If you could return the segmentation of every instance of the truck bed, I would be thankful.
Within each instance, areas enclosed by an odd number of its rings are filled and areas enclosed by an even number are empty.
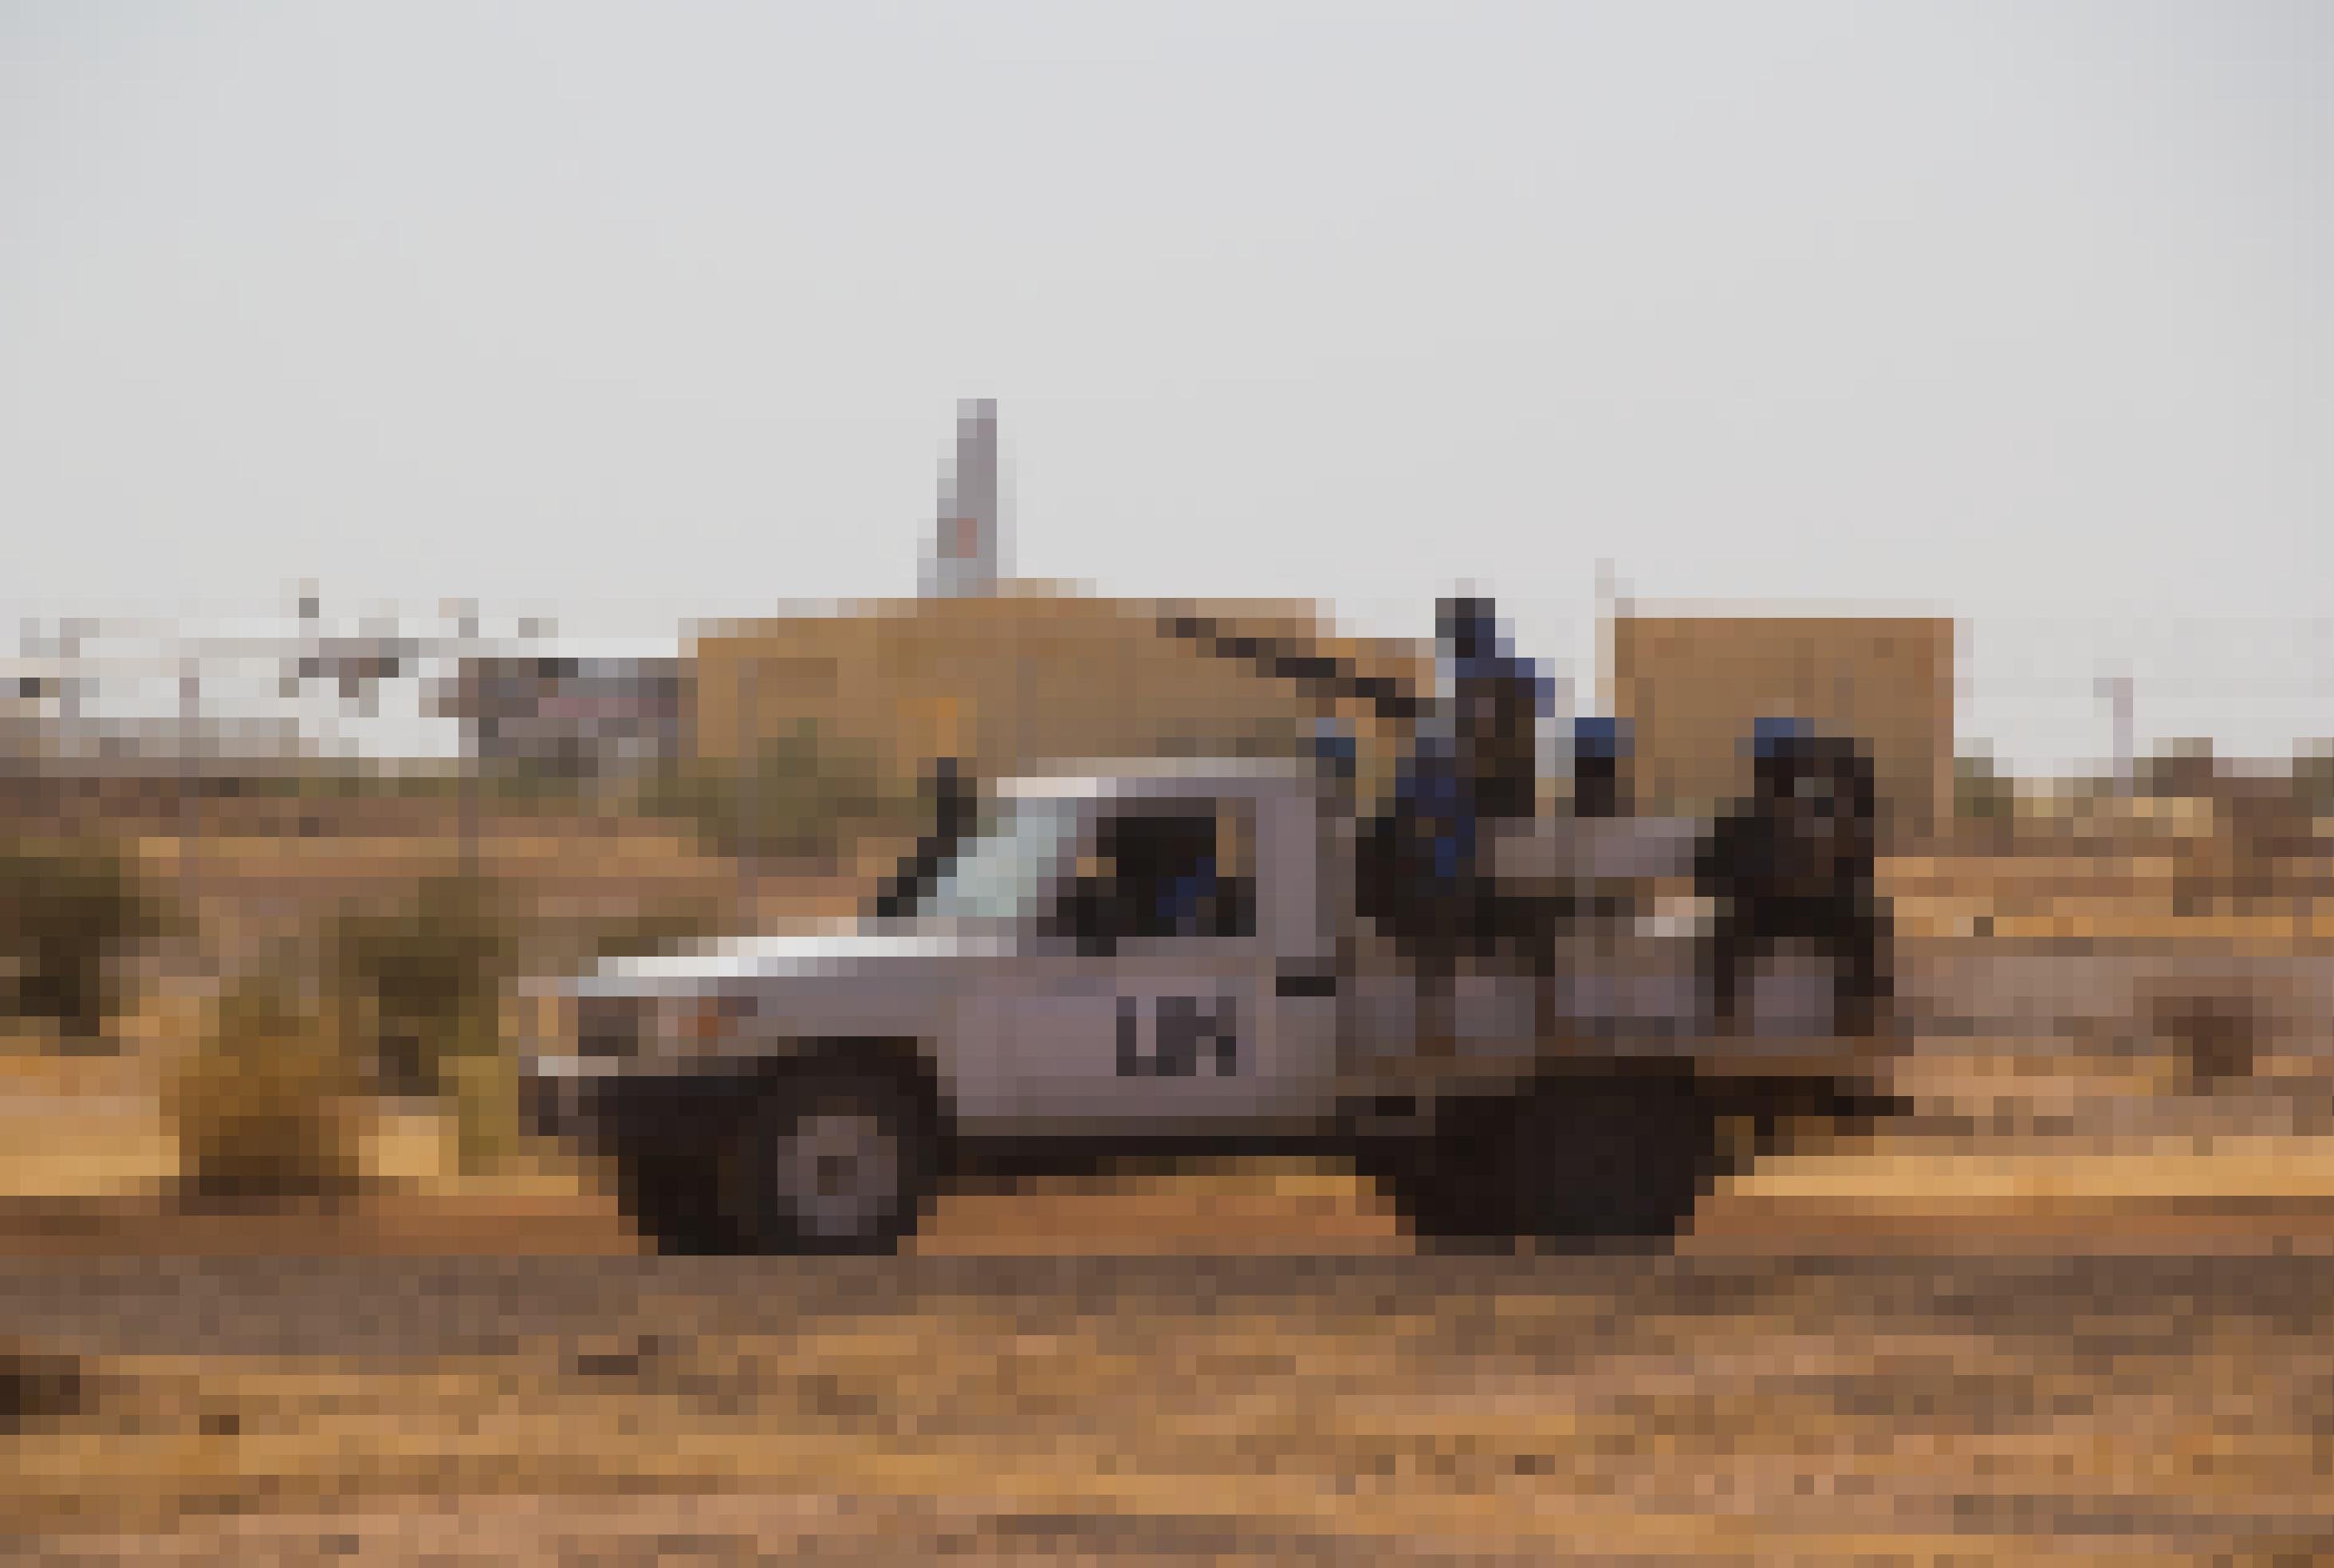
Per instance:
[[[1688,890],[1702,824],[1694,819],[1625,818],[1606,820],[1549,819],[1502,826],[1491,846],[1493,874],[1521,893],[1567,899],[1580,912],[1558,937],[1547,977],[1481,964],[1461,973],[1454,1005],[1455,1047],[1447,1058],[1416,1052],[1416,979],[1406,962],[1374,930],[1357,938],[1350,962],[1352,998],[1343,1019],[1348,1089],[1356,1093],[1411,1093],[1423,1082],[1497,1080],[1548,1070],[1670,1066],[1709,1078],[1803,1078],[1864,1083],[1900,1046],[1896,1037],[1846,1038],[1832,1034],[1832,971],[1827,959],[1785,951],[1760,966],[1743,999],[1746,1014],[1733,1033],[1716,1030],[1700,971],[1711,907]]]

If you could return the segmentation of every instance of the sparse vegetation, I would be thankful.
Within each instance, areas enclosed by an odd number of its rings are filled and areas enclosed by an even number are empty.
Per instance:
[[[359,1178],[357,1102],[362,1085],[362,1071],[349,1045],[342,1016],[313,986],[283,973],[246,977],[221,997],[204,1041],[180,1066],[169,1088],[168,1109],[179,1142],[181,1175],[191,1193],[205,1198],[330,1197],[347,1191]]]
[[[516,1150],[522,1130],[519,1063],[500,1032],[497,1020],[473,1016],[464,1020],[448,1049],[439,1053],[438,1092],[453,1114],[459,1159],[466,1169],[488,1165]]]
[[[20,841],[0,851],[0,957],[9,967],[9,1005],[18,1015],[51,1021],[68,1040],[87,1041],[99,1036],[108,1017],[121,1006],[116,971],[119,963],[164,934],[171,925],[158,889],[149,887],[132,864],[109,844],[92,841]]]
[[[645,952],[719,930],[724,910],[716,899],[686,899],[652,905],[620,919],[564,919],[522,909],[487,880],[453,874],[425,881],[401,907],[343,916],[328,934],[325,964],[342,1026],[375,1089],[434,1097],[452,1112],[465,1164],[489,1162],[514,1150],[521,1132],[517,1063],[503,1026],[503,1002],[521,972],[616,954]]]
[[[2210,798],[2217,784],[2228,774],[2210,739],[2189,737],[2169,741],[2154,754],[2138,761],[2135,784],[2139,794],[2158,798]]]
[[[1955,807],[1957,814],[1966,820],[2005,822],[2014,817],[2016,803],[2015,782],[2001,774],[1991,756],[1980,755],[1959,757],[1955,764]]]
[[[2297,755],[2292,764],[2291,777],[2294,796],[2305,810],[2320,816],[2334,814],[2334,743],[2321,743]]]
[[[518,966],[518,928],[490,883],[472,875],[432,878],[403,907],[345,915],[329,931],[325,968],[341,1000],[344,1028],[362,1044],[383,1085],[395,1090],[445,1096],[464,1080],[452,1063],[466,1055],[499,1051],[499,1000]]]

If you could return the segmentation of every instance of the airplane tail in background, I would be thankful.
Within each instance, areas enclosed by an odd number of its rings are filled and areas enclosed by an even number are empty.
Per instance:
[[[923,592],[928,596],[952,597],[993,593],[998,579],[1000,516],[996,404],[993,399],[966,399],[960,404],[955,454],[944,486],[933,544],[924,566]]]

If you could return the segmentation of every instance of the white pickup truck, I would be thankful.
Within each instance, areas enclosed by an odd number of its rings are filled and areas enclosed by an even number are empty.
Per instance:
[[[1661,1232],[1687,1213],[1713,1172],[1713,1084],[1855,1082],[1873,1045],[1828,1037],[1828,980],[1786,977],[1756,992],[1750,1020],[1721,1044],[1703,1026],[1692,900],[1664,909],[1625,896],[1690,861],[1693,832],[1662,822],[1544,821],[1500,849],[1518,883],[1570,897],[1576,909],[1532,960],[1462,967],[1443,1026],[1422,1044],[1415,975],[1355,906],[1355,822],[1315,771],[1291,763],[1170,761],[1110,765],[1003,783],[977,832],[898,916],[764,934],[665,957],[612,960],[588,974],[537,987],[525,1073],[537,1125],[606,1156],[642,1228],[670,1246],[782,1250],[887,1248],[913,1229],[947,1173],[969,1162],[1226,1148],[1299,1148],[1350,1153],[1389,1184],[1421,1229],[1475,1234]]]

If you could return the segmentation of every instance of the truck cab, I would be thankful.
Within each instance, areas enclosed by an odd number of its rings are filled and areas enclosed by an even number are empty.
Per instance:
[[[1073,1140],[1153,1142],[1316,1135],[1337,1094],[1339,926],[1323,868],[1336,861],[1316,778],[1297,764],[1157,762],[1005,781],[970,837],[884,916],[757,936],[659,957],[612,960],[580,976],[535,988],[539,1027],[524,1065],[537,1124],[612,1155],[627,1181],[675,1159],[651,1144],[786,1142],[801,1136],[786,1104],[823,1096],[867,1102],[859,1123],[896,1122],[884,1140],[915,1140],[960,1153]],[[771,1162],[746,1146],[679,1182],[695,1192],[631,1195],[717,1210],[715,1227],[775,1201],[715,1167],[762,1169]],[[784,1218],[743,1224],[747,1239],[810,1239]]]

